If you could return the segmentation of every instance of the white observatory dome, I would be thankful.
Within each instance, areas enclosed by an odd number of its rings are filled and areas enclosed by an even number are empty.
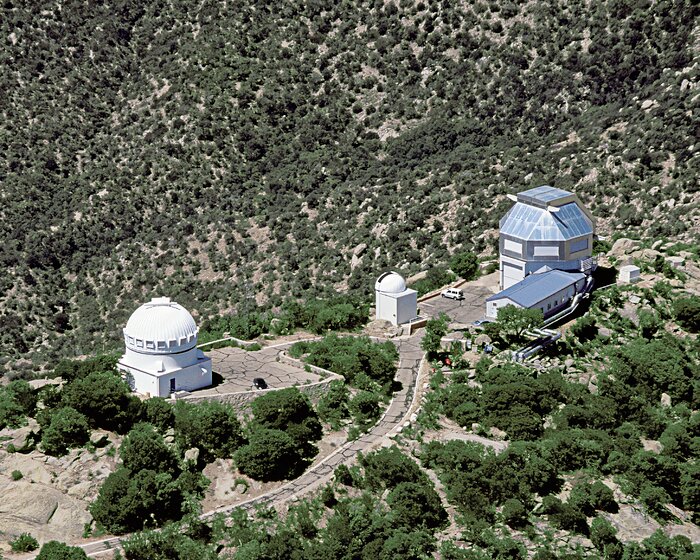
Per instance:
[[[132,314],[123,330],[126,347],[139,353],[154,354],[169,354],[180,353],[191,349],[196,345],[198,329],[193,318],[189,312],[180,305],[166,297],[154,298],[149,302],[142,305]]]
[[[406,284],[404,278],[399,274],[392,271],[381,275],[377,280],[375,286],[375,290],[383,293],[392,294],[403,293],[406,289]]]

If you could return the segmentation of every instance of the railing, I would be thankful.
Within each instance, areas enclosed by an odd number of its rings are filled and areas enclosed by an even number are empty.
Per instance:
[[[580,270],[584,273],[588,273],[594,271],[597,267],[597,259],[594,257],[589,257],[580,261]]]

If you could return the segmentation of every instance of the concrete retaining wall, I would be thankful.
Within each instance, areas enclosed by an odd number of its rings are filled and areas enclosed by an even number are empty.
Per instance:
[[[307,369],[324,379],[318,382],[298,385],[293,385],[302,393],[308,396],[314,405],[317,405],[320,398],[328,392],[330,383],[335,380],[344,378],[342,376],[323,368],[307,364],[297,359],[291,357],[285,352],[280,352],[279,361],[303,370]],[[212,401],[224,403],[231,405],[239,415],[245,416],[251,413],[250,404],[258,397],[272,391],[281,390],[276,388],[271,389],[203,395],[192,394],[182,397],[182,400],[192,403],[197,403],[207,401]]]
[[[187,402],[194,403],[209,401],[225,403],[231,405],[239,415],[248,415],[251,411],[250,407],[252,402],[257,398],[271,391],[279,390],[281,389],[269,389],[265,390],[238,392],[203,396],[193,395],[189,395],[181,398]],[[339,377],[334,375],[334,377],[323,380],[319,382],[302,385],[294,385],[300,392],[308,396],[315,406],[322,396],[328,392],[330,383]]]

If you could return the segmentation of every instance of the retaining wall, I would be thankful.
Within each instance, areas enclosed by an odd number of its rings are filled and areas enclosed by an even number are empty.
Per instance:
[[[324,379],[320,381],[306,384],[294,385],[300,392],[308,396],[315,406],[322,396],[328,392],[330,383],[335,380],[344,378],[342,376],[326,369],[311,365],[291,357],[285,352],[281,352],[279,358],[280,362],[296,367],[302,370],[307,369]],[[182,397],[182,400],[192,403],[211,401],[229,404],[241,415],[246,415],[251,412],[250,407],[252,402],[257,398],[271,391],[281,390],[277,388],[269,388],[271,389],[201,395],[193,394]]]

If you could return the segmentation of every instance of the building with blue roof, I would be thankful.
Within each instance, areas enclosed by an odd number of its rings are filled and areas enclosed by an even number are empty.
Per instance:
[[[532,274],[515,284],[498,293],[491,296],[486,300],[486,317],[496,318],[498,309],[510,305],[522,308],[537,308],[541,309],[545,319],[568,307],[577,294],[585,293],[591,285],[586,274],[578,272],[568,272],[557,270],[550,270],[545,267],[543,271]]]
[[[595,223],[592,216],[574,193],[546,185],[509,196],[515,203],[500,221],[499,251],[500,255],[500,285],[503,290],[509,288],[544,266],[552,269],[588,273],[596,266],[591,256]]]

